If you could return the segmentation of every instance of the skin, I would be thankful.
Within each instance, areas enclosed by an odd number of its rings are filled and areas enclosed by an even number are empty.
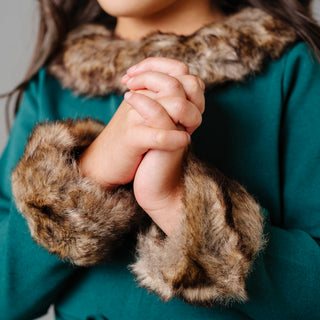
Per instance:
[[[117,17],[117,24],[115,30],[116,34],[121,37],[130,40],[137,40],[156,30],[164,32],[171,32],[177,34],[186,35],[191,34],[206,24],[223,19],[224,15],[214,6],[214,2],[209,0],[138,0],[140,1],[124,0],[117,1],[111,0],[98,0],[101,7],[110,15]]]
[[[173,60],[155,59],[145,60],[139,66],[147,69],[152,63],[152,69],[160,71],[146,71],[136,75],[126,85],[132,90],[138,90],[142,88],[149,89],[148,93],[133,93],[137,97],[131,96],[127,101],[146,121],[147,125],[171,130],[171,129],[190,134],[201,124],[202,114],[204,110],[204,97],[203,93],[204,85],[199,78],[189,75],[185,65],[181,64],[179,70],[172,74],[173,66],[177,67],[177,62]],[[137,170],[134,181],[134,191],[136,199],[140,205],[160,227],[168,235],[173,235],[179,224],[181,216],[181,199],[183,191],[182,180],[182,164],[186,146],[172,151],[150,150],[144,157]],[[145,95],[150,96],[154,99],[146,99]],[[163,86],[162,90],[157,90]]]
[[[110,190],[120,185],[133,181],[134,191],[137,202],[161,229],[169,236],[174,236],[179,226],[182,213],[182,204],[181,200],[183,192],[182,169],[183,160],[186,149],[190,142],[190,135],[200,126],[205,103],[204,98],[204,83],[197,77],[189,74],[188,68],[184,63],[174,60],[163,58],[148,58],[129,69],[122,79],[122,83],[127,86],[130,91],[126,93],[124,100],[111,120],[102,132],[83,154],[79,163],[82,174]],[[173,32],[179,30],[175,28],[182,9],[187,14],[199,7],[204,8],[200,3],[208,5],[208,1],[172,0],[157,1],[153,0],[139,0],[139,10],[128,0],[119,1],[115,2],[111,0],[99,0],[102,7],[109,13],[116,15],[118,23],[116,29],[123,37],[131,39],[132,32],[137,35],[145,21],[157,16],[152,31],[158,30],[158,21],[167,21],[167,28]],[[127,33],[121,18],[132,20],[140,23],[128,24],[132,27]],[[205,21],[206,13],[202,21],[201,16],[194,17],[198,26]],[[170,16],[176,15],[175,23],[170,23],[167,18],[170,9]],[[185,17],[181,22],[180,27],[185,26]],[[176,12],[175,7],[181,11]]]

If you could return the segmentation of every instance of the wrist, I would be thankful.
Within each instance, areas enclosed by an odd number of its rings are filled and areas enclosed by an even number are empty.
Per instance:
[[[182,215],[183,209],[182,211],[183,205],[182,200],[183,192],[183,188],[179,186],[175,191],[171,192],[168,196],[160,201],[156,204],[155,204],[153,208],[143,208],[146,213],[148,214],[155,224],[157,224],[160,229],[169,237],[174,237],[178,230],[181,222]]]
[[[102,168],[100,159],[93,149],[95,148],[91,144],[84,152],[81,156],[78,163],[81,175],[86,178],[100,185],[108,190],[113,190],[120,185],[116,183],[110,182],[106,176],[104,168]]]

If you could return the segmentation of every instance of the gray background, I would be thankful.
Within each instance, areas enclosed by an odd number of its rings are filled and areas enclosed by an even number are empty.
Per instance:
[[[23,77],[31,57],[37,31],[37,0],[0,0],[0,41],[1,45],[0,58],[0,93],[6,92],[13,88]],[[2,98],[0,101],[0,153],[2,152],[7,140],[7,136],[5,122],[5,113],[4,108],[5,102]],[[320,21],[320,0],[314,0],[314,10],[316,18]],[[50,310],[49,314],[41,319],[46,320],[53,319],[52,310]]]

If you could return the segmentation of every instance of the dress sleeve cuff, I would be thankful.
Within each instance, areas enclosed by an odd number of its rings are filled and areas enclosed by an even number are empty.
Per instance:
[[[247,301],[247,294],[245,288],[245,281],[252,263],[256,255],[263,246],[263,219],[259,206],[240,184],[229,179],[216,170],[210,169],[189,154],[185,162],[184,179],[183,216],[179,230],[175,237],[166,237],[156,225],[152,225],[147,233],[139,235],[137,247],[137,260],[131,267],[140,285],[156,293],[165,301],[178,297],[191,304],[210,306],[216,304],[226,304],[232,301]]]
[[[27,143],[24,154],[12,174],[12,188],[17,207],[26,219],[33,239],[53,254],[57,254],[60,258],[80,266],[87,266],[103,262],[108,258],[111,252],[132,229],[139,224],[142,213],[134,198],[132,190],[123,186],[112,191],[108,191],[86,178],[82,177],[78,164],[78,158],[84,150],[98,135],[105,128],[102,123],[89,119],[75,121],[69,120],[60,122],[40,124],[34,130]]]

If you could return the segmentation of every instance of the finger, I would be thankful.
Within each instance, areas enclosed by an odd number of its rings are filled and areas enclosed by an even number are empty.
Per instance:
[[[158,96],[157,93],[154,92],[146,89],[144,90],[140,90],[130,91],[132,92],[139,93],[137,94],[142,94],[154,100],[157,100]]]
[[[167,112],[160,103],[144,94],[133,92],[127,92],[124,97],[126,102],[134,109],[135,109],[140,116],[144,119],[147,125],[155,128],[170,129],[177,129],[174,123]]]
[[[182,62],[177,60],[160,57],[150,57],[133,66],[127,70],[127,75],[132,77],[144,72],[151,71],[165,73],[172,76],[185,75],[189,74],[189,69],[187,65]]]
[[[176,76],[176,79],[179,81],[183,88],[185,92],[187,99],[197,106],[202,115],[203,111],[204,113],[205,105],[205,99],[204,95],[205,85],[203,81],[198,77],[193,75],[183,75],[181,76]],[[127,74],[123,79],[126,79],[125,84],[131,79]],[[154,96],[152,97],[156,99],[159,96]],[[131,90],[134,87],[130,87]],[[161,96],[165,96],[162,93]]]
[[[202,120],[202,116],[198,108],[192,103],[185,98],[177,97],[164,97],[157,100],[158,103],[165,109],[167,114],[169,115],[172,120],[176,125],[181,124],[190,135],[201,125]]]
[[[203,81],[198,77],[193,75],[184,75],[182,76],[177,76],[177,78],[182,85],[184,89],[187,99],[190,101],[197,107],[201,114],[204,112],[205,106],[205,99],[204,95],[205,85]]]
[[[134,131],[128,138],[131,145],[139,152],[144,153],[148,150],[175,151],[184,148],[190,143],[190,135],[185,131],[160,129],[141,125],[136,127]]]
[[[147,89],[157,93],[157,97],[170,96],[177,96],[186,97],[185,92],[183,86],[177,78],[170,76],[164,73],[149,71],[140,74],[132,78],[126,83],[127,87],[131,90],[142,90]]]
[[[166,97],[160,98],[155,101],[154,93],[147,90],[140,90],[142,91],[126,93],[125,98],[126,102],[136,110],[141,117],[145,120],[147,125],[159,128],[172,129],[174,124],[176,125],[181,125],[190,135],[202,124],[202,115],[196,106],[185,98],[177,97]]]

